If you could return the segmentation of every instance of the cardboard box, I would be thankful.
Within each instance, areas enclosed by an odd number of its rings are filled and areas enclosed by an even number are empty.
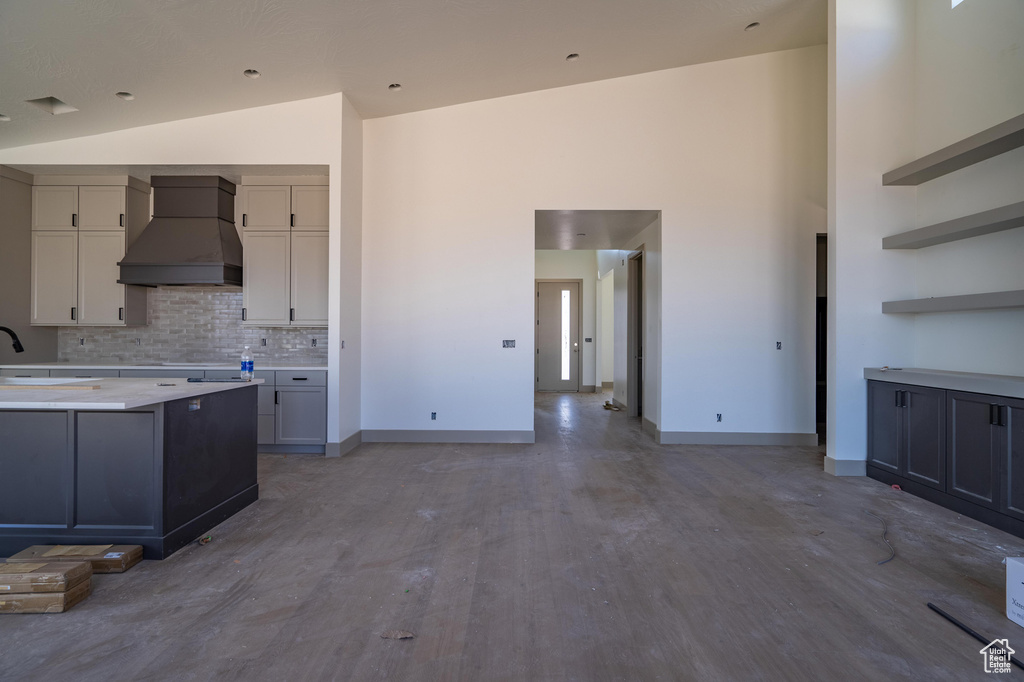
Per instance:
[[[0,598],[15,594],[38,593],[61,593],[66,592],[83,582],[89,581],[92,574],[91,564],[87,562],[39,562],[35,563],[0,563]]]
[[[141,561],[144,549],[138,545],[37,545],[27,548],[6,560],[10,563],[36,563],[42,561],[88,561],[92,566],[93,573],[122,573]]]
[[[1024,557],[1007,557],[1005,561],[1006,567],[1006,616],[1019,625],[1024,626]]]
[[[65,592],[44,592],[9,594],[0,594],[0,613],[60,613],[66,611],[89,596],[91,592],[91,579],[86,579]]]

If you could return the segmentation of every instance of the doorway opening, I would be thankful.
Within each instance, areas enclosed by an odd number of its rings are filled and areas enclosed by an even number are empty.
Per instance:
[[[627,368],[627,414],[631,417],[643,418],[644,374],[643,354],[644,342],[644,310],[645,306],[644,285],[644,252],[642,247],[631,253],[628,258],[627,311],[627,357],[629,358]]]
[[[815,327],[816,331],[815,348],[815,365],[816,387],[815,400],[816,430],[819,444],[825,444],[827,428],[827,357],[828,261],[828,234],[817,234],[816,239],[816,298]]]

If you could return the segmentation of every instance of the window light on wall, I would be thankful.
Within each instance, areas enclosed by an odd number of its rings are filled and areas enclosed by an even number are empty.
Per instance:
[[[954,8],[956,7],[964,1],[965,0],[952,0],[952,8]]]

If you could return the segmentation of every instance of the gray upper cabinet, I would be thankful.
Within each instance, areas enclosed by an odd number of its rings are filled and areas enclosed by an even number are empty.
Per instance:
[[[31,325],[71,326],[121,326],[147,324],[147,296],[144,288],[119,284],[119,262],[133,239],[144,227],[149,217],[148,207],[149,185],[128,176],[38,176],[33,191],[31,270]],[[73,181],[96,184],[66,184]]]
[[[239,191],[243,246],[243,321],[247,326],[327,326],[329,217],[329,188],[325,185],[241,185]]]

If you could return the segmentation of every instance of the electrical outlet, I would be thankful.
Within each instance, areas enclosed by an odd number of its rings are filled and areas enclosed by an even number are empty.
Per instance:
[[[776,346],[777,350],[781,350],[782,348],[782,343],[781,341],[777,341]]]
[[[83,337],[79,337],[79,342],[80,346],[84,346],[85,344],[85,340]]]
[[[502,345],[503,348],[515,348],[515,340],[503,340]]]
[[[141,346],[141,338],[136,337],[135,342],[137,346]]]
[[[436,420],[436,412],[431,412],[431,420]]]
[[[312,338],[311,341],[311,347],[315,348],[316,346],[317,348],[317,340],[316,338]]]
[[[345,341],[343,340],[341,340],[341,349],[344,349],[345,347]]]
[[[716,416],[716,421],[718,422],[722,422],[722,414],[720,413],[719,412]]]
[[[261,338],[261,345],[262,347],[266,347],[267,345],[267,339],[265,338]]]

